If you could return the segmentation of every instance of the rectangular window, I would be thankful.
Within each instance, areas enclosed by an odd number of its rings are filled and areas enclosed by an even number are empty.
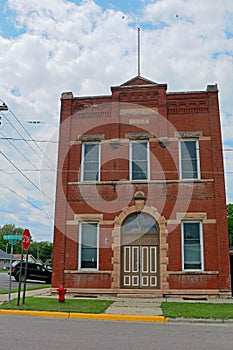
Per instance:
[[[98,233],[99,229],[98,227],[98,223],[84,222],[80,224],[79,253],[79,269],[98,269]]]
[[[99,181],[100,179],[100,144],[98,143],[83,143],[82,148],[82,156],[81,169],[82,167],[81,176],[81,181]]]
[[[149,179],[149,142],[145,141],[131,141],[130,146],[130,180],[140,180]]]
[[[198,221],[194,222],[182,222],[182,234],[183,256],[183,270],[203,270],[204,265],[203,262],[203,242],[202,223]]]
[[[180,163],[181,175],[181,179],[199,179],[200,177],[199,155],[199,141],[195,139],[196,140],[180,140]]]

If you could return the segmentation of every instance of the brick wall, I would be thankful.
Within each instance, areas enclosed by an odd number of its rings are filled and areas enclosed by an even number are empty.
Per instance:
[[[211,289],[223,291],[230,289],[228,242],[222,148],[218,96],[216,89],[199,92],[167,93],[167,85],[145,84],[140,79],[121,86],[112,88],[112,96],[74,98],[71,94],[63,94],[61,101],[61,119],[55,220],[53,266],[53,287],[57,287],[62,281],[68,288],[111,288],[112,254],[112,232],[115,219],[126,205],[133,205],[133,194],[141,189],[147,197],[147,205],[155,207],[167,221],[168,235],[168,255],[169,289]],[[78,267],[78,226],[74,219],[74,215],[85,214],[89,215],[102,214],[103,218],[100,226],[104,233],[102,239],[100,251],[100,271],[109,271],[105,274],[70,273]],[[205,273],[188,274],[182,272],[181,229],[177,215],[185,211],[192,213],[205,213],[204,228],[204,253]],[[129,143],[132,133],[146,133],[150,132],[151,176],[149,183],[136,182],[129,186]],[[101,182],[95,187],[80,182],[81,141],[80,135],[103,135],[101,142]],[[179,163],[178,140],[181,133],[189,135],[198,135],[200,147],[201,179],[193,182],[179,181]],[[100,199],[111,206],[114,201],[118,210],[105,212],[97,206]],[[151,112],[144,108],[151,108]],[[160,143],[165,140],[165,145]],[[72,223],[67,225],[67,220]]]

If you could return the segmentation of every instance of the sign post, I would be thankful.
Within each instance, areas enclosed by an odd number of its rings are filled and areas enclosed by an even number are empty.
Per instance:
[[[10,245],[11,245],[10,265],[9,285],[8,292],[8,304],[10,304],[11,300],[11,286],[12,268],[12,264],[13,250],[13,246],[15,245],[17,240],[21,240],[22,238],[22,236],[20,235],[4,235],[3,238],[4,240],[8,240]]]
[[[24,281],[23,300],[23,304],[25,300],[26,284],[27,273],[28,257],[28,249],[30,245],[31,241],[31,237],[30,232],[27,228],[23,231],[22,240],[22,250],[21,257],[20,274],[19,278],[18,295],[18,300],[17,305],[19,306],[20,299],[21,285],[22,278],[23,260],[23,253],[24,249],[27,250],[26,265],[24,269]]]
[[[28,267],[28,250],[30,246],[31,241],[31,237],[30,233],[28,229],[25,229],[22,238],[22,244],[23,248],[27,251],[26,258],[25,274],[24,279],[23,299],[23,305],[25,302],[26,284],[27,271]]]
[[[21,256],[20,269],[19,278],[18,291],[17,306],[19,306],[20,299],[21,285],[22,274],[23,260],[23,247],[22,245],[21,252]]]

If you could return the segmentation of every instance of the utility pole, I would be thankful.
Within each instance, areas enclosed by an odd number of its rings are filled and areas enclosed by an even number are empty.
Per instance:
[[[0,111],[7,111],[8,109],[7,105],[2,101],[2,105],[0,105]],[[1,124],[1,115],[0,117],[0,126]]]
[[[0,104],[0,111],[7,111],[8,109],[7,105],[6,105],[3,101],[1,106]]]

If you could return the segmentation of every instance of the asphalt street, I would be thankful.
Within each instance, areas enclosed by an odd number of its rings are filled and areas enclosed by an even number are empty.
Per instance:
[[[9,275],[6,273],[0,273],[0,290],[8,290],[9,286]],[[27,280],[27,287],[37,286],[43,284],[45,283],[43,282],[37,281],[33,281]],[[12,284],[11,288],[13,289],[17,289],[18,287],[18,282],[15,281],[14,277],[12,277]]]
[[[165,350],[169,349],[190,350],[204,349],[211,350],[228,350],[232,348],[232,325],[226,324],[213,325],[201,324],[171,324],[128,322],[82,320],[37,318],[33,317],[9,316],[0,316],[0,339],[1,349],[8,350],[17,350],[23,348],[27,349],[40,350],[48,349],[91,350],[135,350],[139,349],[156,350]]]

